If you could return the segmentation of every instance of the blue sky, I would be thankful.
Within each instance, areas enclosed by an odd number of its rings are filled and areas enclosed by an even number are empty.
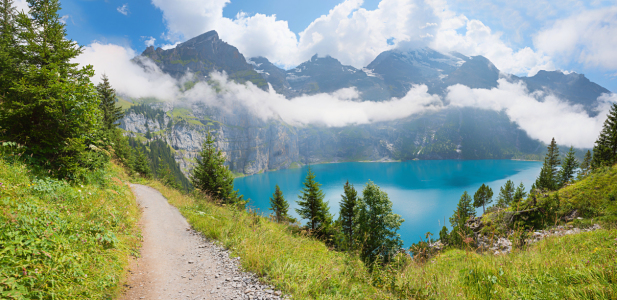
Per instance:
[[[484,55],[493,61],[502,71],[519,75],[532,75],[540,69],[556,69],[583,73],[593,81],[613,91],[617,92],[617,55],[612,55],[612,49],[617,49],[617,6],[615,1],[539,0],[508,1],[436,0],[349,0],[345,1],[323,0],[308,1],[290,0],[257,1],[243,0],[156,0],[148,1],[88,0],[63,0],[61,13],[66,19],[68,37],[87,47],[94,42],[119,45],[139,53],[145,49],[148,40],[156,46],[172,45],[209,30],[217,30],[222,39],[235,46],[248,57],[262,55],[281,66],[290,68],[309,58],[314,54],[331,55],[344,63],[359,67],[365,66],[379,53],[396,47],[427,46],[443,51],[458,51],[467,55]]]

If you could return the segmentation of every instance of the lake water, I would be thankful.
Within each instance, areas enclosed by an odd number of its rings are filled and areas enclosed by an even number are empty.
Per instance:
[[[452,214],[463,192],[466,191],[472,196],[482,183],[488,184],[494,191],[494,202],[499,192],[499,187],[503,186],[508,179],[513,180],[517,187],[521,181],[528,190],[539,174],[542,163],[529,161],[499,160],[425,160],[421,161],[391,162],[387,163],[362,163],[358,162],[312,165],[312,169],[325,194],[325,200],[329,202],[330,212],[337,215],[344,184],[347,180],[354,185],[360,196],[366,182],[371,180],[386,192],[393,203],[393,211],[406,219],[399,231],[406,248],[417,242],[428,230],[437,237],[445,218],[446,225],[450,228],[448,219]],[[290,206],[290,213],[297,218],[295,210],[298,206],[296,202],[301,191],[308,167],[275,171],[235,179],[234,185],[246,199],[250,198],[249,206],[265,214],[269,214],[269,200],[278,184]],[[483,212],[481,207],[478,212]]]

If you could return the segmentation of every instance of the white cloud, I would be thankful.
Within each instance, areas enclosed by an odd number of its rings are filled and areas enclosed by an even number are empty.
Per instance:
[[[617,69],[617,55],[615,55],[615,49],[617,49],[617,7],[611,7],[594,10],[587,10],[567,18],[556,21],[548,28],[538,33],[534,38],[534,45],[539,49],[549,54],[559,58],[564,62],[568,62],[572,60],[594,67],[601,67],[611,69]]]
[[[154,46],[155,44],[156,38],[149,36],[142,36],[142,39],[145,39],[144,44],[147,46],[145,47]]]
[[[145,59],[140,61],[145,67],[145,69],[131,62],[136,55],[135,51],[131,49],[112,44],[103,44],[96,42],[84,47],[83,53],[74,60],[82,65],[92,64],[96,72],[93,82],[96,83],[100,82],[100,77],[104,73],[108,76],[111,84],[119,93],[127,95],[134,98],[147,97],[155,97],[160,99],[169,100],[175,99],[178,95],[178,89],[175,80],[171,77],[161,72],[160,70],[151,60]]]
[[[121,5],[123,6],[117,7],[117,11],[122,14],[126,16],[127,15],[128,15],[130,11],[129,12],[128,3],[124,3],[126,4]]]
[[[490,90],[484,89],[473,89],[460,85],[450,86],[448,90],[447,98],[452,106],[480,108],[506,112],[512,122],[516,122],[531,137],[547,143],[554,137],[559,144],[570,145],[581,148],[591,148],[597,138],[612,102],[617,102],[617,94],[603,95],[599,98],[598,116],[590,117],[580,105],[572,105],[552,95],[543,95],[539,93],[530,94],[523,83],[510,83],[504,79],[500,79],[498,87]]]
[[[27,1],[28,0],[17,0],[13,2],[13,5],[16,9],[18,13],[22,11],[27,12],[29,11],[29,7]]]
[[[63,15],[60,19],[60,23],[65,24],[69,17],[69,15]]]

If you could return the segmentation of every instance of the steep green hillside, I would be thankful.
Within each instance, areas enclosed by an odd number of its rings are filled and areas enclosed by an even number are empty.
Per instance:
[[[137,255],[140,238],[137,225],[139,211],[121,169],[111,163],[106,169],[95,171],[88,176],[89,184],[71,184],[34,173],[33,169],[19,162],[10,163],[0,157],[0,299],[111,299],[118,291],[127,270],[129,255]]]

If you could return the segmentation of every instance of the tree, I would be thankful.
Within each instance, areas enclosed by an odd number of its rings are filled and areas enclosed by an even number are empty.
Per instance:
[[[212,135],[208,133],[202,147],[202,150],[199,154],[199,158],[197,163],[191,174],[191,182],[194,187],[202,191],[207,193],[226,204],[243,204],[242,197],[238,195],[238,191],[233,191],[233,175],[229,169],[224,165],[225,159],[220,150],[217,150],[214,144],[214,139]]]
[[[498,199],[497,205],[501,207],[506,207],[510,205],[514,198],[515,189],[514,187],[514,183],[510,180],[508,180],[503,187],[500,188],[500,192],[497,201]]]
[[[273,195],[270,199],[270,207],[269,209],[273,211],[276,221],[279,222],[288,221],[288,211],[289,205],[284,198],[283,194],[278,185],[275,186],[275,191]]]
[[[481,186],[474,195],[474,199],[473,206],[476,208],[483,207],[483,214],[485,211],[485,206],[490,204],[492,201],[493,192],[491,188],[484,184],[481,185]]]
[[[580,166],[581,170],[582,171],[578,174],[584,176],[588,174],[591,169],[592,156],[590,150],[588,150],[585,155],[583,161]]]
[[[133,148],[133,152],[132,159],[133,157],[132,167],[133,171],[144,177],[150,177],[151,173],[150,164],[146,156],[141,149],[142,148]]]
[[[452,216],[449,220],[453,229],[448,240],[452,245],[462,245],[463,241],[463,237],[465,237],[471,234],[471,229],[464,225],[470,217],[475,216],[475,210],[472,204],[472,199],[470,195],[465,191],[462,195]]]
[[[578,160],[575,157],[575,152],[573,147],[571,146],[566,156],[562,162],[561,169],[558,174],[559,182],[559,187],[563,186],[571,180],[574,176],[575,170],[578,168],[579,164]]]
[[[371,181],[369,181],[364,188],[362,200],[358,203],[358,236],[361,243],[360,255],[365,264],[370,266],[379,258],[388,261],[402,248],[403,244],[399,234],[397,232],[404,220],[401,216],[392,212],[392,203],[389,199],[387,194]]]
[[[521,182],[514,193],[513,200],[516,203],[520,202],[523,199],[527,196],[527,194],[525,190],[524,184]]]
[[[449,244],[449,235],[447,227],[444,225],[439,233],[439,238],[441,242],[444,246]]]
[[[560,163],[559,154],[559,149],[556,144],[554,137],[550,144],[547,148],[547,153],[539,176],[536,181],[535,186],[536,188],[546,190],[555,190],[559,186],[558,167]]]
[[[16,30],[15,23],[16,13],[11,0],[1,0],[0,5],[0,102],[11,93],[10,89],[14,83],[19,78],[18,65],[18,61],[19,55],[17,55],[18,42],[16,38]]]
[[[124,114],[121,107],[116,106],[116,96],[115,91],[110,85],[108,77],[104,73],[102,76],[102,82],[97,85],[97,90],[99,94],[100,100],[100,108],[102,112],[102,122],[103,127],[107,130],[111,130],[116,128],[118,120],[122,119]]]
[[[315,181],[315,176],[309,166],[302,193],[298,197],[300,200],[296,203],[301,207],[295,211],[300,215],[301,218],[308,220],[308,227],[313,231],[320,231],[324,226],[328,226],[331,221],[331,217],[329,211],[328,203],[323,201],[325,196],[323,192],[320,188],[321,184]]]
[[[29,13],[21,12],[16,18],[14,23],[17,29],[15,33],[17,44],[11,47],[14,57],[18,57],[15,72],[19,73],[19,78],[11,78],[9,93],[2,95],[0,121],[6,139],[13,141],[26,146],[26,154],[32,155],[32,162],[37,163],[51,170],[59,177],[75,178],[84,172],[83,168],[94,168],[100,166],[100,156],[94,155],[88,150],[97,148],[90,147],[94,135],[100,126],[99,100],[95,89],[89,80],[94,73],[92,66],[80,68],[72,60],[82,53],[82,48],[73,41],[65,38],[65,27],[58,13],[60,9],[59,0],[29,0]]]
[[[175,189],[180,190],[182,187],[181,183],[177,180],[172,171],[168,163],[164,162],[163,162],[157,173],[157,178],[165,185]]]
[[[344,187],[344,194],[340,196],[342,196],[342,200],[340,204],[339,218],[343,235],[345,238],[345,242],[347,249],[353,249],[354,236],[357,218],[358,210],[358,201],[357,192],[353,186],[347,181]]]
[[[603,166],[611,166],[617,163],[617,103],[613,103],[605,121],[600,135],[596,141],[593,149],[592,168],[597,168]]]

